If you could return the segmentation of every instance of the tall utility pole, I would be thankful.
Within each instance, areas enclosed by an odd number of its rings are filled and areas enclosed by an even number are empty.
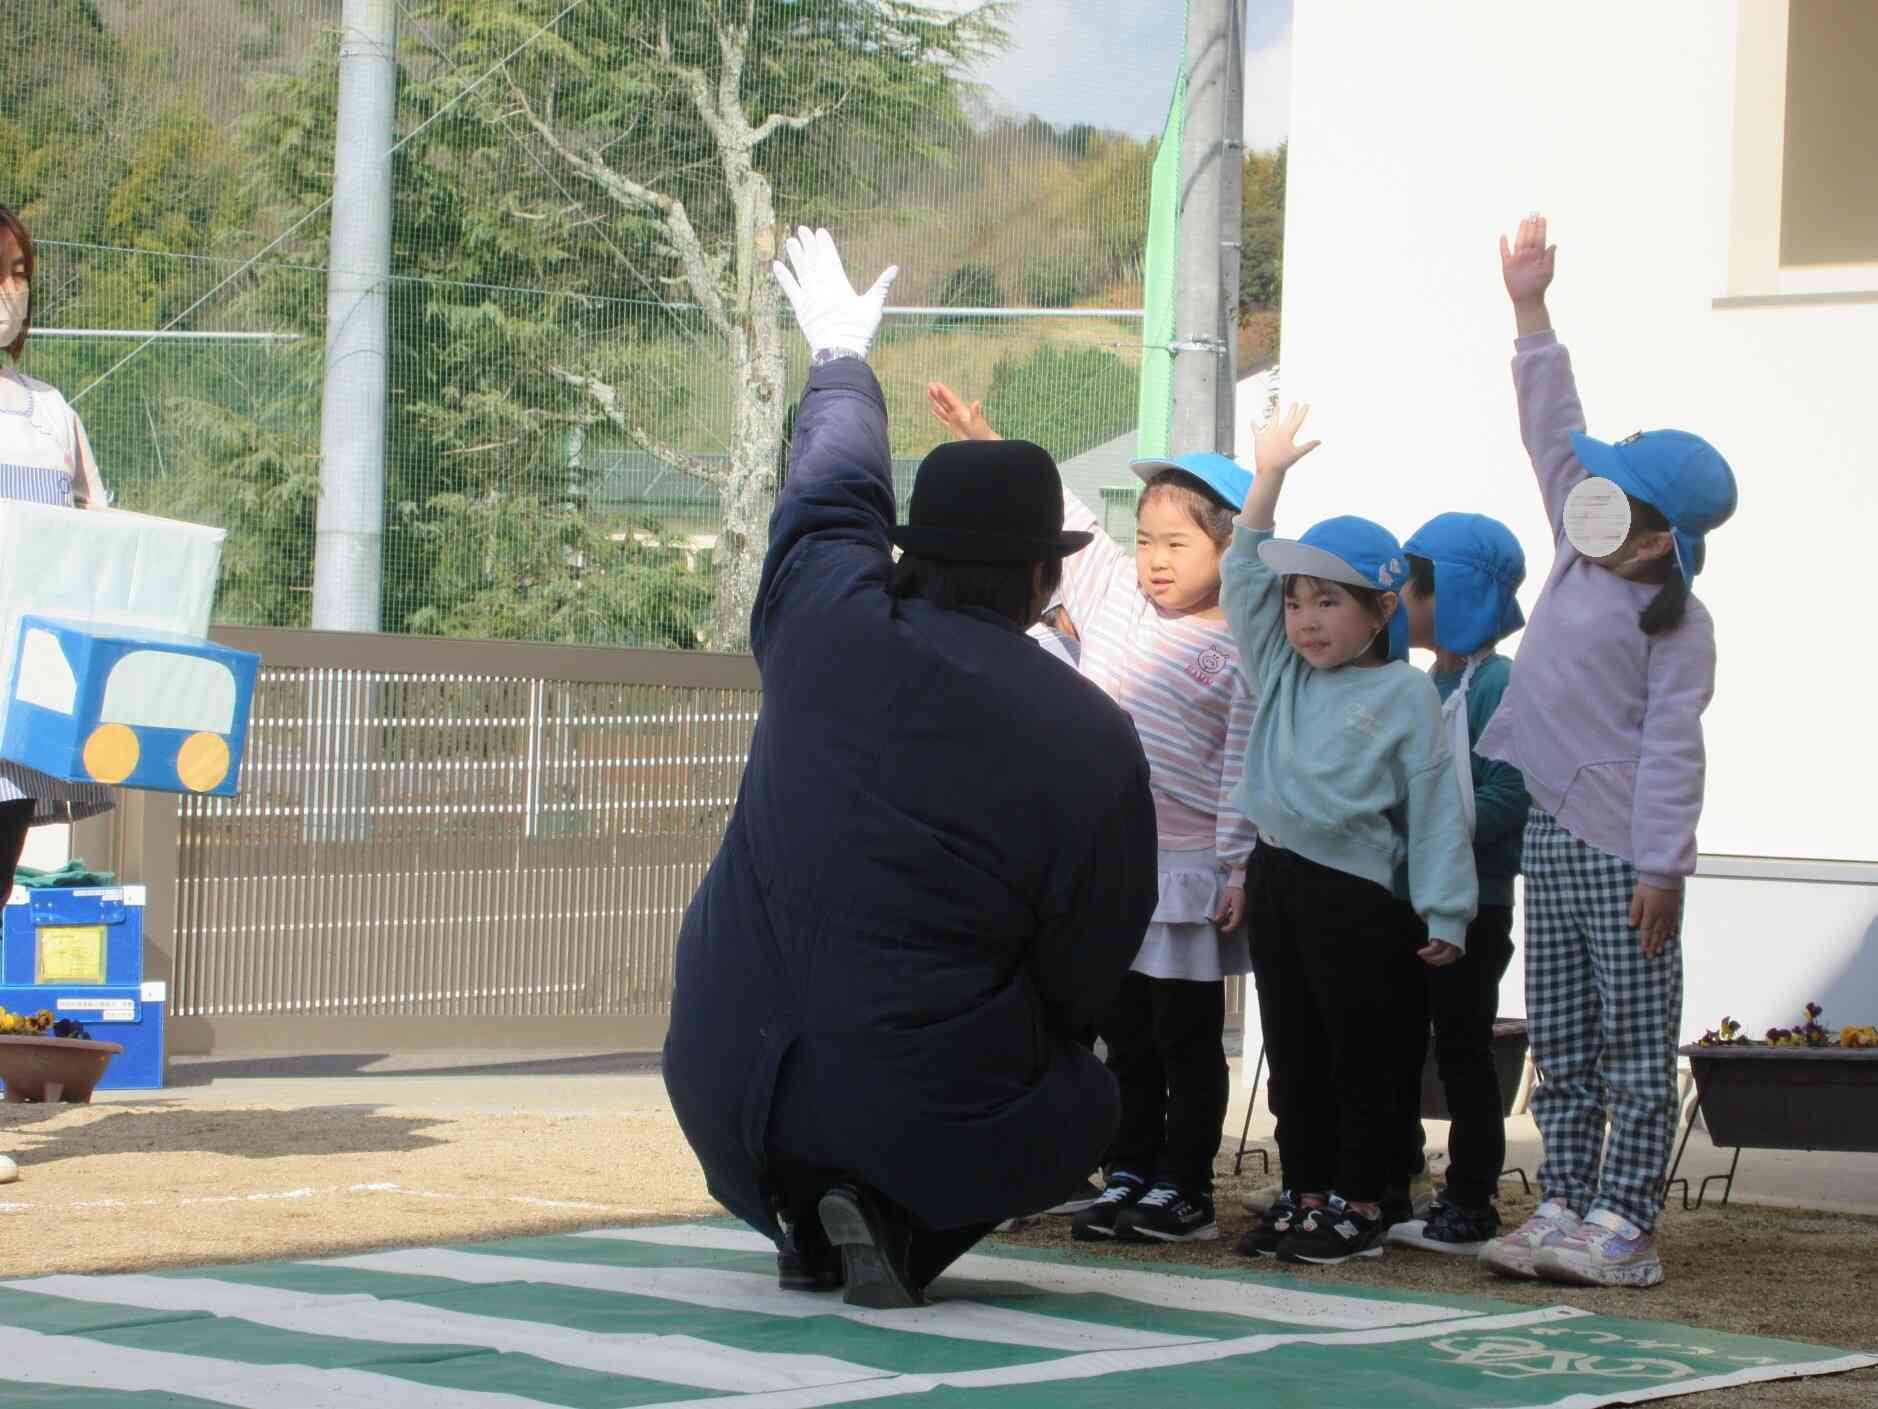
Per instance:
[[[1170,453],[1233,452],[1236,384],[1234,357],[1243,171],[1243,0],[1190,0],[1186,44],[1186,106],[1182,134]]]
[[[380,629],[388,380],[388,287],[391,254],[392,160],[396,110],[396,0],[343,0],[321,435],[321,463],[312,620],[315,629],[374,632]]]

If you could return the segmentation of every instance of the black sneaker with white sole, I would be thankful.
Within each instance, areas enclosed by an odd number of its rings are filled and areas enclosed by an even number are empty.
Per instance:
[[[1460,1256],[1477,1256],[1500,1231],[1498,1212],[1491,1204],[1477,1209],[1465,1208],[1442,1197],[1431,1205],[1426,1219],[1399,1224],[1390,1230],[1387,1241],[1395,1245]]]
[[[1409,1186],[1403,1185],[1387,1188],[1380,1203],[1381,1219],[1385,1232],[1396,1225],[1406,1223],[1414,1219],[1415,1215]]]
[[[1116,1220],[1115,1235],[1118,1241],[1144,1241],[1167,1242],[1217,1239],[1219,1234],[1213,1200],[1209,1196],[1184,1194],[1175,1184],[1155,1183],[1134,1205],[1123,1209]]]
[[[1112,1240],[1115,1236],[1117,1221],[1121,1213],[1145,1195],[1148,1188],[1144,1180],[1127,1172],[1118,1171],[1109,1173],[1104,1191],[1089,1207],[1074,1216],[1072,1223],[1072,1236],[1075,1240],[1088,1241]]]
[[[1380,1216],[1368,1217],[1351,1208],[1341,1197],[1332,1194],[1324,1207],[1309,1209],[1280,1243],[1277,1254],[1279,1261],[1292,1264],[1336,1265],[1357,1257],[1373,1258],[1382,1256],[1386,1231]]]
[[[1295,1192],[1283,1189],[1276,1200],[1260,1213],[1252,1227],[1243,1236],[1235,1248],[1240,1255],[1250,1257],[1275,1256],[1281,1242],[1299,1216],[1301,1210]]]

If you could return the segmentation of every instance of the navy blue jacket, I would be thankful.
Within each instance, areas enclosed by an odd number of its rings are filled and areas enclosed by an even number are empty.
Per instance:
[[[1098,1164],[1118,1120],[1114,1079],[1072,1037],[1093,1022],[1119,988],[1157,902],[1156,828],[1146,761],[1132,723],[1118,706],[1004,618],[890,596],[893,501],[885,403],[872,371],[858,358],[814,368],[804,393],[751,626],[764,697],[737,806],[720,851],[683,921],[664,1071],[675,1111],[719,1201],[757,1229],[776,1236],[764,1166],[772,1153],[857,1176],[937,1230],[1036,1212],[1060,1199]]]

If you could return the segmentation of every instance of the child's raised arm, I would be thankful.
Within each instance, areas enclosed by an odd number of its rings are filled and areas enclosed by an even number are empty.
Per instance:
[[[1536,213],[1522,221],[1513,244],[1499,238],[1503,280],[1514,308],[1518,338],[1513,366],[1522,437],[1537,476],[1555,539],[1561,534],[1564,502],[1571,489],[1586,476],[1571,447],[1570,432],[1586,427],[1568,355],[1553,333],[1545,296],[1555,274],[1556,246],[1547,246],[1547,221]]]
[[[1255,433],[1255,477],[1234,528],[1233,540],[1221,563],[1221,605],[1250,678],[1262,684],[1272,662],[1287,650],[1281,582],[1258,556],[1258,544],[1272,536],[1277,505],[1288,469],[1322,442],[1297,443],[1296,438],[1309,411],[1308,405],[1293,405],[1285,416],[1276,418]]]
[[[928,383],[926,388],[929,406],[936,418],[959,439],[996,440],[1004,438],[991,427],[984,414],[982,401],[966,402],[946,384],[936,380]]]

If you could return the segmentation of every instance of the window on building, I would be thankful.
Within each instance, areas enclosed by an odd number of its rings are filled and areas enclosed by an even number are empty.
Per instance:
[[[1788,0],[1785,124],[1782,158],[1779,260],[1783,267],[1878,262],[1878,0]]]

